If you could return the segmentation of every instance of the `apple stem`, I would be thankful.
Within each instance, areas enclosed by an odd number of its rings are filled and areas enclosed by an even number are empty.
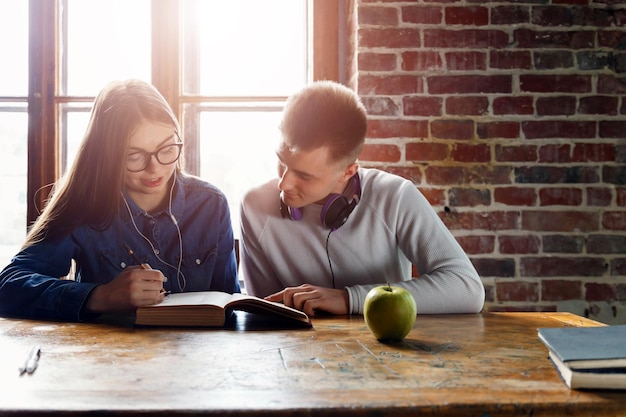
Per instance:
[[[388,290],[389,291],[391,292],[392,290],[391,291],[391,286],[389,282],[387,282]]]

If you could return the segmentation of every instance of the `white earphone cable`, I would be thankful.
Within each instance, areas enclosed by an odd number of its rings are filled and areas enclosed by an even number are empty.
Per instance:
[[[181,292],[183,292],[186,286],[186,278],[181,270],[183,254],[182,235],[176,219],[172,213],[172,200],[173,190],[176,179],[175,176],[170,192],[170,199],[168,208],[169,210],[169,217],[172,221],[177,231],[179,242],[179,247],[180,255],[177,267],[165,261],[158,255],[158,251],[148,237],[143,234],[139,229],[135,221],[128,203],[123,193],[121,193],[132,224],[137,233],[147,242],[155,256],[159,261],[168,266],[177,270],[177,281]]]

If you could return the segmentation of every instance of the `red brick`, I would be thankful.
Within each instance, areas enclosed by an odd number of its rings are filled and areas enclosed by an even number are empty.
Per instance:
[[[542,120],[540,121],[528,121],[522,122],[522,130],[526,139],[547,138],[566,138],[570,139],[577,138],[594,138],[596,135],[596,125],[595,121],[580,121],[558,120]]]
[[[550,115],[574,115],[576,112],[576,98],[572,96],[558,96],[556,97],[538,97],[536,101],[536,108],[537,114],[541,116]]]
[[[401,20],[404,22],[420,24],[438,24],[443,22],[443,13],[442,8],[438,6],[411,5],[401,7]]]
[[[503,97],[496,97],[493,101],[493,114],[498,115],[514,114],[521,115],[531,115],[534,113],[533,100],[533,96],[505,96]]]
[[[494,202],[514,206],[533,206],[536,204],[537,198],[536,192],[534,188],[508,187],[499,187],[494,189]]]
[[[568,74],[560,75],[522,74],[520,77],[520,89],[524,92],[549,93],[559,92],[576,93],[586,93],[591,92],[591,76],[587,75],[572,75]]]
[[[485,7],[469,6],[462,7],[446,7],[444,13],[445,25],[482,26],[489,24],[489,9]]]
[[[441,56],[438,52],[432,51],[406,51],[401,54],[401,68],[405,71],[423,71],[441,69],[443,66]]]
[[[584,276],[602,276],[606,270],[605,260],[600,257],[563,257],[547,256],[545,257],[525,257],[520,260],[520,276],[525,277],[560,277],[571,276],[575,277]]]
[[[447,159],[449,154],[449,146],[441,143],[422,142],[416,143],[411,142],[406,144],[406,161],[418,161],[422,162],[439,161]]]
[[[626,253],[626,236],[609,234],[594,234],[588,236],[586,245],[587,247],[587,253],[592,254],[622,254]]]
[[[445,76],[432,76],[427,78],[428,90],[430,94],[467,94],[490,93],[512,93],[512,76],[508,75],[495,75],[491,76],[475,75],[447,75]]]
[[[369,161],[392,162],[396,162],[400,161],[401,155],[400,151],[396,145],[372,144],[366,143],[358,159]]]
[[[610,230],[622,230],[626,231],[626,212],[622,211],[620,212],[604,212],[602,219],[602,225],[605,229]]]
[[[579,103],[578,114],[590,114],[613,115],[618,115],[618,97],[614,96],[589,96],[579,98]]]
[[[500,253],[507,254],[518,254],[539,253],[540,239],[536,236],[526,235],[524,236],[502,236],[498,237],[499,247]]]
[[[387,119],[383,120],[377,119],[369,119],[367,126],[367,132],[368,138],[388,138],[392,137],[411,138],[423,138],[428,136],[428,122],[425,120],[417,120]]]
[[[363,28],[358,30],[359,46],[361,48],[417,48],[421,47],[420,36],[420,30],[403,28]]]
[[[505,48],[509,42],[509,36],[505,31],[480,29],[475,30],[471,29],[454,30],[440,29],[426,29],[424,32],[424,47],[429,48],[450,48],[461,49],[465,48],[469,49],[474,48]]]
[[[470,139],[474,137],[474,122],[470,120],[442,119],[434,120],[430,123],[431,133],[434,138],[453,139]]]
[[[547,145],[539,147],[539,162],[546,163],[561,163],[572,162],[571,151],[571,146],[564,144],[557,145]]]
[[[543,237],[543,249],[544,253],[581,253],[585,245],[585,237],[581,236],[561,235],[547,235]]]
[[[398,10],[394,7],[386,7],[362,5],[358,7],[358,20],[360,25],[374,25],[393,26],[397,26],[399,21],[398,16]]]
[[[495,259],[491,257],[487,258],[475,258],[471,260],[477,271],[481,277],[511,277],[515,276],[515,261],[512,259]]]
[[[525,49],[530,48],[563,49],[589,49],[595,47],[595,31],[571,30],[573,31],[561,30],[557,31],[537,30],[523,28],[514,30],[514,42],[517,48]]]
[[[445,113],[449,115],[483,115],[488,113],[489,105],[488,98],[483,96],[452,96],[445,99]]]
[[[576,232],[578,233],[585,232],[593,232],[599,230],[599,226],[600,218],[598,213],[582,211],[548,211],[543,210],[539,211],[522,211],[521,215],[522,219],[521,228],[528,231]]]
[[[626,121],[620,120],[618,121],[599,121],[599,137],[604,138],[611,138],[622,139],[625,137],[626,127]]]
[[[507,5],[505,6],[494,6],[491,11],[491,23],[495,25],[503,25],[525,23],[529,23],[530,18],[529,13],[529,7],[525,6],[515,6]]]
[[[489,53],[489,68],[506,69],[531,69],[532,65],[531,55],[529,51],[512,51],[494,50]]]
[[[515,181],[519,183],[543,183],[547,184],[566,183],[596,183],[600,181],[598,167],[592,166],[565,166],[532,165],[517,167],[514,172]]]
[[[419,189],[432,206],[443,206],[446,200],[445,195],[446,190],[442,189],[424,188]]]
[[[534,162],[538,160],[537,147],[530,145],[524,145],[508,146],[496,145],[495,150],[495,160],[499,162]]]
[[[577,300],[582,299],[582,285],[581,281],[575,280],[576,281],[560,280],[542,280],[541,285],[541,299],[544,301],[554,301]]]
[[[443,98],[439,97],[425,96],[408,96],[403,99],[403,103],[404,115],[413,116],[442,116]]]
[[[620,187],[615,189],[616,193],[616,202],[618,206],[626,206],[626,188]]]
[[[362,53],[358,55],[358,64],[360,70],[369,71],[392,71],[396,69],[397,62],[397,58],[395,54],[369,53]]]
[[[491,159],[491,151],[489,146],[481,144],[479,145],[457,144],[452,147],[451,157],[454,161],[461,162],[489,162]]]
[[[366,108],[369,116],[377,115],[380,116],[398,116],[400,113],[399,108],[395,101],[390,98],[386,97],[376,96],[366,96],[361,99]]]
[[[582,204],[582,190],[574,188],[557,187],[553,188],[543,188],[539,190],[540,205],[543,206],[559,205],[578,206]]]
[[[587,206],[607,206],[611,204],[613,194],[611,188],[590,187],[586,189]]]
[[[611,261],[610,270],[610,272],[611,276],[622,275],[620,276],[626,275],[626,258],[621,258],[623,259],[615,259]],[[626,296],[623,296],[622,299],[626,297]]]
[[[469,71],[484,70],[487,68],[486,57],[486,53],[475,51],[457,51],[445,53],[445,60],[447,64],[447,69],[451,71]]]
[[[470,167],[434,166],[428,166],[426,169],[426,176],[428,184],[441,185],[468,184],[511,184],[511,178],[512,168],[508,167],[489,167],[482,165]]]
[[[456,238],[464,250],[468,254],[488,254],[493,253],[495,246],[495,236],[475,235],[471,236],[460,236]]]
[[[598,75],[597,88],[597,93],[602,94],[626,94],[626,83],[620,82],[615,76],[611,75],[603,75]]]
[[[360,75],[358,82],[358,92],[360,96],[375,95],[400,95],[422,93],[424,88],[421,77],[399,75],[395,76],[382,76]]]
[[[455,207],[459,207],[463,206],[467,207],[484,206],[488,206],[491,202],[491,197],[489,189],[465,188],[455,188],[450,189],[448,193],[450,206]]]
[[[586,295],[584,299],[587,301],[598,301],[611,302],[616,301],[617,297],[617,293],[616,288],[614,284],[591,283],[587,283],[583,286],[585,286]]]
[[[517,229],[517,224],[519,217],[518,212],[498,211],[492,211],[483,213],[477,212],[450,212],[445,214],[442,219],[448,228],[452,230],[488,230],[492,231],[501,230],[512,230]]]
[[[537,302],[539,299],[539,284],[532,282],[522,282],[498,281],[496,284],[496,294],[498,301],[504,302],[508,301],[527,302]]]
[[[494,122],[482,122],[477,124],[477,136],[482,139],[499,138],[504,138],[515,139],[520,137],[520,125],[518,122],[496,121]]]
[[[576,162],[611,162],[615,160],[615,147],[613,144],[603,143],[580,143],[575,145],[573,151],[572,160]]]

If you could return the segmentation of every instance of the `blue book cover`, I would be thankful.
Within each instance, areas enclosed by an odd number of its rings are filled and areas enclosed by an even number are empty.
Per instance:
[[[584,327],[538,328],[538,334],[539,338],[557,358],[572,369],[626,368],[626,325],[608,325],[610,326]]]

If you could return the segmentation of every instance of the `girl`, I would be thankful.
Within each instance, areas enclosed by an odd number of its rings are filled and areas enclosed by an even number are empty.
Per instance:
[[[214,186],[181,171],[181,157],[183,145],[177,120],[163,96],[150,84],[137,80],[109,83],[96,98],[87,130],[72,166],[55,185],[50,199],[43,212],[32,227],[21,250],[0,274],[0,314],[22,317],[77,321],[92,319],[103,313],[133,312],[136,307],[158,303],[169,292],[216,290],[239,293],[233,235],[228,206],[224,195]],[[66,279],[74,261],[76,267],[73,276]]]

